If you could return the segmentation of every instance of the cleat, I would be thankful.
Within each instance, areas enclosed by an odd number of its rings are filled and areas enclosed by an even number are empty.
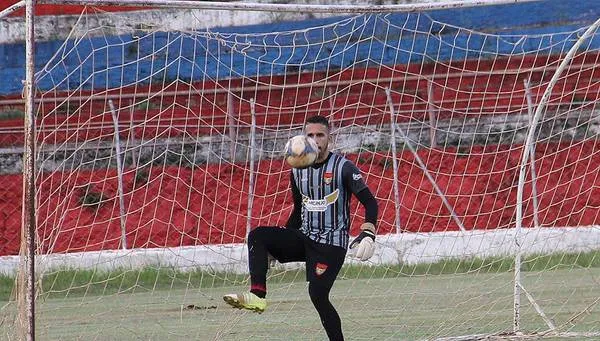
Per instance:
[[[232,294],[224,295],[223,298],[225,302],[233,307],[240,309],[244,309],[253,311],[258,313],[262,313],[266,308],[267,304],[265,298],[261,298],[250,292],[246,292],[242,294]]]

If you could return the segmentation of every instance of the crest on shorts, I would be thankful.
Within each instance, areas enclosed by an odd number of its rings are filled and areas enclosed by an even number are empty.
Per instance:
[[[316,275],[319,276],[320,276],[327,270],[328,266],[327,264],[321,263],[316,263],[315,270]]]
[[[333,173],[331,172],[325,172],[324,175],[324,181],[327,185],[331,184],[333,177]]]

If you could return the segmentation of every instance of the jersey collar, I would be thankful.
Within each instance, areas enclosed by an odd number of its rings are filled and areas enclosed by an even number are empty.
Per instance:
[[[320,167],[328,162],[332,155],[332,152],[330,151],[329,150],[327,158],[322,162],[318,163],[314,163],[311,167],[317,169],[315,168],[320,168]]]

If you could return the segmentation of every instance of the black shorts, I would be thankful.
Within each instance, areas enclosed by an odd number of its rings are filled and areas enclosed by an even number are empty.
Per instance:
[[[330,287],[332,286],[344,262],[346,254],[346,249],[342,247],[319,243],[313,241],[298,230],[294,229],[281,228],[263,227],[269,231],[264,231],[264,237],[269,241],[264,241],[268,252],[281,263],[296,262],[304,261],[306,264],[306,280],[310,282],[315,282]]]

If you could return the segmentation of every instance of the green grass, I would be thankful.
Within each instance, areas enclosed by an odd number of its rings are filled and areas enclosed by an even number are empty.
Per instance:
[[[12,290],[13,287],[15,283],[15,279],[14,277],[4,276],[0,276],[0,302],[3,301],[7,301],[10,297]]]
[[[302,280],[288,283],[269,283],[269,308],[262,315],[231,309],[222,302],[221,296],[225,293],[247,290],[245,285],[205,288],[187,288],[102,296],[86,296],[42,300],[36,307],[38,340],[291,340],[326,340],[321,326],[308,297],[306,285]],[[336,282],[332,294],[332,299],[343,319],[347,340],[416,340],[440,337],[511,331],[512,325],[512,273],[473,273],[467,274],[387,278],[341,279]],[[556,325],[566,324],[569,319],[586,309],[597,297],[597,283],[590,279],[600,277],[600,269],[565,269],[549,272],[528,272],[523,275],[525,286]],[[548,329],[524,298],[521,320],[522,329],[529,332],[538,332]],[[569,331],[597,331],[600,318],[598,307],[593,307]],[[0,332],[9,332],[0,325]]]
[[[269,277],[269,308],[261,315],[232,309],[223,303],[221,296],[226,293],[247,290],[247,276],[201,272],[184,273],[171,270],[147,268],[141,271],[115,271],[108,273],[70,270],[52,273],[44,277],[42,294],[36,305],[37,340],[322,340],[326,338],[307,293],[304,271],[272,271]],[[456,260],[426,265],[385,267],[345,266],[332,292],[332,300],[340,313],[347,340],[417,340],[441,337],[512,331],[513,313],[513,260],[508,258]],[[557,326],[566,326],[562,331],[581,332],[600,331],[600,307],[598,289],[600,285],[600,252],[575,255],[560,254],[549,256],[528,257],[524,260],[523,285]],[[547,326],[522,294],[521,326],[525,332],[539,332],[547,330]],[[9,318],[15,314],[15,303],[6,303],[6,296],[0,310],[0,340],[14,332]],[[3,290],[13,285],[14,279],[6,277],[0,279]]]

